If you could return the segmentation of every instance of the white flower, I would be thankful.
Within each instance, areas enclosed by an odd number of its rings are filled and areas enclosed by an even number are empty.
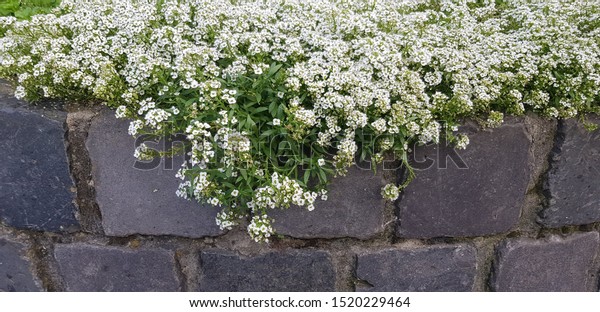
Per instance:
[[[317,160],[318,165],[322,167],[325,166],[326,163],[324,159],[322,158],[321,158]]]
[[[121,105],[116,109],[115,116],[117,118],[124,118],[126,116],[127,108],[126,106]]]
[[[236,189],[232,191],[231,194],[232,196],[237,197],[239,193],[240,192]]]
[[[278,119],[273,119],[272,123],[273,123],[274,126],[279,126],[281,123],[282,122]]]
[[[222,230],[226,229],[231,230],[233,226],[235,226],[239,224],[238,218],[236,218],[237,216],[231,211],[224,211],[217,213],[216,222],[216,223],[220,228]]]
[[[26,96],[26,92],[24,87],[22,86],[18,86],[17,88],[16,86],[15,92],[14,94],[15,98],[20,99],[18,100],[22,99]]]
[[[128,130],[129,135],[133,136],[137,135],[138,131],[143,128],[143,122],[140,120],[135,120],[131,122],[130,123]]]
[[[382,133],[386,131],[387,129],[387,123],[385,119],[381,118],[371,124],[375,130],[379,133]]]
[[[260,216],[254,216],[251,221],[247,229],[249,234],[255,241],[260,242],[268,242],[269,240],[268,238],[274,234],[274,230],[271,224],[271,219],[265,215]]]
[[[134,157],[139,160],[150,160],[154,157],[150,154],[150,150],[148,147],[145,143],[141,143],[134,151]]]
[[[399,191],[400,193],[399,187],[394,184],[386,184],[382,190],[382,196],[386,199],[387,199],[391,201],[395,201],[399,196]]]
[[[469,138],[467,135],[461,134],[457,137],[456,148],[461,149],[466,149],[466,148],[469,143]]]

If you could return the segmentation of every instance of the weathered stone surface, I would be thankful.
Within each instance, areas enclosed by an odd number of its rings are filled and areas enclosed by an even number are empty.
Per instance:
[[[492,289],[498,291],[597,291],[597,280],[593,265],[594,258],[598,252],[599,244],[599,235],[597,232],[577,234],[564,238],[553,236],[544,240],[520,239],[508,239],[497,248],[497,258],[495,262],[491,284]]]
[[[353,237],[361,239],[371,238],[384,230],[384,214],[385,202],[381,195],[381,189],[386,183],[384,179],[382,170],[378,170],[376,176],[372,170],[355,166],[349,170],[347,176],[335,178],[329,187],[327,201],[316,200],[315,210],[309,212],[306,208],[294,206],[286,210],[275,210],[269,213],[275,220],[274,227],[277,233],[299,238],[326,238]]]
[[[199,287],[200,291],[238,291],[242,292],[265,291],[334,291],[335,275],[329,255],[324,251],[304,250],[292,250],[280,252],[274,252],[250,258],[241,256],[229,251],[216,250],[201,251],[200,258],[200,271]]]
[[[177,197],[175,193],[180,181],[175,175],[184,159],[176,157],[170,165],[171,159],[162,159],[160,163],[139,165],[135,168],[136,160],[133,156],[135,145],[135,139],[128,135],[128,121],[115,119],[113,112],[104,111],[101,115],[92,120],[87,145],[92,163],[92,172],[95,184],[97,199],[103,217],[103,227],[107,235],[116,236],[125,236],[133,234],[172,235],[191,237],[215,236],[222,233],[214,221],[219,209],[208,205],[204,205]],[[162,149],[160,147],[147,143],[150,148]],[[142,167],[146,169],[136,169]]]
[[[74,195],[71,190],[74,185],[70,175],[64,140],[66,113],[55,110],[45,109],[26,104],[6,94],[8,88],[4,85],[0,99],[0,158],[2,162],[0,169],[0,220],[6,224],[16,228],[43,231],[70,231],[79,228],[75,215],[77,209],[73,203]]]
[[[356,291],[377,291],[381,292],[416,291],[472,291],[476,272],[476,252],[473,247],[466,245],[457,245],[455,246],[438,246],[409,249],[390,249],[360,254],[357,258],[357,278],[368,282],[372,286],[358,286]]]
[[[530,175],[529,152],[531,143],[524,125],[517,120],[513,120],[491,131],[477,131],[474,126],[464,127],[463,132],[469,133],[471,144],[464,150],[453,151],[452,147],[447,145],[417,147],[414,153],[415,167],[427,170],[418,170],[415,178],[408,186],[398,202],[399,224],[396,232],[400,237],[415,238],[452,237],[464,237],[488,235],[510,231],[518,223]]]
[[[41,290],[39,283],[33,275],[31,269],[31,264],[26,258],[26,252],[27,246],[21,243],[6,238],[0,237],[0,292],[5,291],[14,292],[37,291]]]
[[[550,197],[549,205],[541,214],[541,223],[549,227],[556,227],[594,223],[600,221],[600,170],[600,129],[592,132],[585,129],[581,123],[576,120],[569,119],[560,122],[558,138],[550,169],[547,176],[546,187]],[[600,125],[600,118],[590,118],[590,121]]]
[[[68,291],[178,291],[180,288],[175,266],[175,260],[173,252],[160,249],[152,250],[134,250],[117,247],[105,247],[81,244],[60,244],[55,247],[54,255],[59,266],[60,273],[64,280]]]

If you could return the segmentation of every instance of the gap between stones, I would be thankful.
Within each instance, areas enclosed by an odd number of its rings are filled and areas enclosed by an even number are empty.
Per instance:
[[[44,289],[51,292],[65,291],[66,289],[58,271],[56,263],[53,256],[54,246],[52,239],[47,233],[36,233],[31,235],[32,240],[31,249],[32,256],[30,257],[33,263],[34,269],[37,276],[41,281]]]
[[[77,111],[68,113],[66,122],[67,126],[66,140],[67,142],[67,152],[71,174],[75,183],[76,193],[76,202],[79,213],[78,217],[82,231],[95,234],[104,234],[102,226],[101,212],[95,199],[95,191],[92,176],[91,161],[86,146],[86,140],[88,135],[88,131],[95,113],[92,111]]]

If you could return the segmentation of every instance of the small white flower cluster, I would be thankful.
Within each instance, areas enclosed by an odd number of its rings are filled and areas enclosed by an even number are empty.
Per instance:
[[[185,133],[191,145],[189,164],[177,174],[184,180],[177,193],[229,209],[219,217],[219,225],[232,226],[227,220],[255,213],[251,236],[266,239],[272,230],[266,214],[268,209],[300,205],[312,210],[319,194],[303,183],[285,175],[293,171],[281,169],[264,148],[262,133],[286,134],[298,143],[310,137],[320,150],[334,151],[334,156],[316,153],[312,162],[322,172],[342,174],[354,163],[359,146],[376,146],[371,159],[380,160],[387,151],[406,155],[409,144],[439,142],[443,124],[455,125],[465,117],[478,117],[489,127],[501,125],[505,115],[518,115],[531,111],[562,119],[600,111],[600,28],[598,22],[600,2],[575,0],[512,0],[502,1],[448,0],[356,0],[247,0],[64,0],[54,14],[37,15],[28,21],[0,17],[0,77],[16,80],[16,98],[60,97],[97,100],[116,108],[116,117],[133,119],[128,130],[131,135]],[[395,199],[399,190],[390,184],[382,190],[385,198]],[[464,148],[470,140],[463,134],[453,138],[457,147]],[[136,148],[135,157],[151,157],[146,145]],[[299,166],[299,161],[292,159],[291,169]],[[382,138],[373,144],[366,137]]]
[[[134,157],[139,160],[150,160],[154,158],[154,155],[149,151],[151,151],[145,143],[141,143],[134,151]]]
[[[352,132],[348,132],[344,138],[340,142],[337,147],[338,151],[334,157],[334,162],[333,162],[338,174],[343,175],[347,172],[347,168],[353,164],[354,164],[354,158],[358,148],[354,139],[354,135]]]
[[[249,234],[251,238],[258,242],[269,242],[269,238],[274,234],[274,230],[272,226],[272,220],[266,215],[262,215],[258,216],[254,216],[251,221],[247,228]]]
[[[239,219],[241,219],[232,211],[222,211],[218,213],[217,214],[216,219],[216,223],[220,228],[222,230],[226,230],[224,229],[231,230],[235,225],[236,227],[239,223]]]
[[[467,135],[463,134],[460,134],[457,136],[457,140],[455,144],[457,149],[466,149],[466,148],[470,142],[469,138]]]
[[[144,128],[144,123],[140,120],[135,120],[129,123],[128,134],[134,136],[136,136],[139,132],[140,130]]]
[[[146,113],[145,117],[146,125],[147,126],[151,128],[160,129],[162,128],[162,123],[167,120],[168,120],[171,115],[170,113],[165,110],[161,109],[151,109]]]
[[[291,204],[302,206],[306,206],[309,211],[314,210],[314,203],[319,194],[317,192],[305,191],[298,182],[285,176],[281,177],[276,172],[271,175],[270,185],[256,189],[253,200],[247,203],[248,207],[255,211],[260,211],[266,209],[285,208],[289,208]]]
[[[115,117],[120,119],[121,118],[125,118],[127,114],[127,107],[123,105],[122,105],[118,107],[117,108],[115,112]]]
[[[387,122],[384,118],[380,118],[373,122],[371,125],[375,130],[377,134],[379,134],[384,133],[387,129]]]
[[[388,184],[383,187],[382,192],[382,196],[386,199],[393,201],[395,201],[399,196],[400,190],[398,186],[394,184]]]
[[[485,123],[486,126],[492,128],[499,127],[504,121],[504,114],[500,112],[495,111],[491,111]]]

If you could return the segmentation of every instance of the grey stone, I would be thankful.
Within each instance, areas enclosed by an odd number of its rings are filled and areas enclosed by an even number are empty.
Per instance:
[[[26,258],[27,246],[19,242],[0,237],[0,292],[5,291],[13,292],[40,291],[39,282],[34,276],[31,271],[31,262]]]
[[[104,233],[113,236],[125,236],[135,234],[160,235],[174,235],[188,237],[216,236],[223,233],[215,223],[215,218],[219,208],[190,201],[177,197],[175,193],[180,182],[175,176],[183,161],[182,157],[171,159],[161,159],[159,163],[137,163],[133,155],[135,148],[135,139],[128,135],[128,121],[115,119],[113,112],[106,110],[93,119],[86,145],[89,151],[92,164],[92,173],[95,184],[97,201],[102,214]],[[161,149],[160,145],[156,146],[148,143],[149,148]]]
[[[329,255],[325,251],[302,250],[294,250],[275,252],[253,257],[243,257],[229,251],[219,250],[210,250],[200,252],[200,274],[199,287],[200,291],[238,291],[242,292],[267,291],[334,291],[335,275]]]
[[[385,202],[381,194],[381,189],[386,183],[384,179],[382,170],[378,170],[376,174],[370,169],[353,166],[346,176],[334,178],[328,189],[328,197],[326,201],[316,200],[314,211],[309,211],[304,207],[293,206],[285,210],[274,210],[268,214],[275,219],[274,227],[277,233],[298,238],[328,238],[351,237],[362,239],[368,239],[384,231],[384,214]]]
[[[454,246],[439,246],[405,249],[390,249],[360,254],[357,258],[357,268],[356,277],[366,282],[373,286],[357,286],[357,291],[395,292],[402,291],[473,291],[476,270],[476,252],[473,247],[466,245],[458,245]]]
[[[408,185],[398,202],[399,225],[397,227],[397,235],[407,238],[463,237],[490,235],[510,231],[518,222],[524,201],[531,170],[530,159],[530,140],[525,127],[519,120],[510,121],[498,128],[488,131],[477,131],[473,125],[464,127],[462,132],[468,133],[471,144],[464,150],[456,150],[445,144],[417,147],[414,153],[414,166],[418,168],[415,179]]]
[[[174,252],[158,249],[143,249],[135,250],[117,247],[108,247],[80,244],[60,244],[55,247],[54,254],[59,267],[59,271],[65,282],[68,291],[111,291],[115,292],[124,291],[180,291],[180,284],[176,271]]]
[[[491,282],[492,289],[496,291],[525,291],[529,292],[550,291],[586,291],[597,290],[597,281],[593,261],[598,252],[599,244],[599,234],[595,232],[573,234],[565,239],[556,235],[544,240],[522,239],[509,239],[503,242],[497,249],[497,258],[495,262]]]
[[[57,232],[77,230],[79,226],[76,216],[76,207],[73,202],[74,196],[72,189],[74,185],[70,173],[65,144],[65,129],[66,113],[55,109],[47,109],[22,102],[4,93],[9,88],[3,87],[0,99],[0,158],[2,162],[0,169],[0,220],[6,224],[15,228]]]
[[[549,194],[549,204],[541,215],[541,223],[548,227],[556,227],[594,223],[600,221],[600,168],[600,130],[588,131],[577,120],[569,119],[560,122],[558,138],[546,183],[546,189]],[[596,117],[589,120],[600,125],[600,118]]]

